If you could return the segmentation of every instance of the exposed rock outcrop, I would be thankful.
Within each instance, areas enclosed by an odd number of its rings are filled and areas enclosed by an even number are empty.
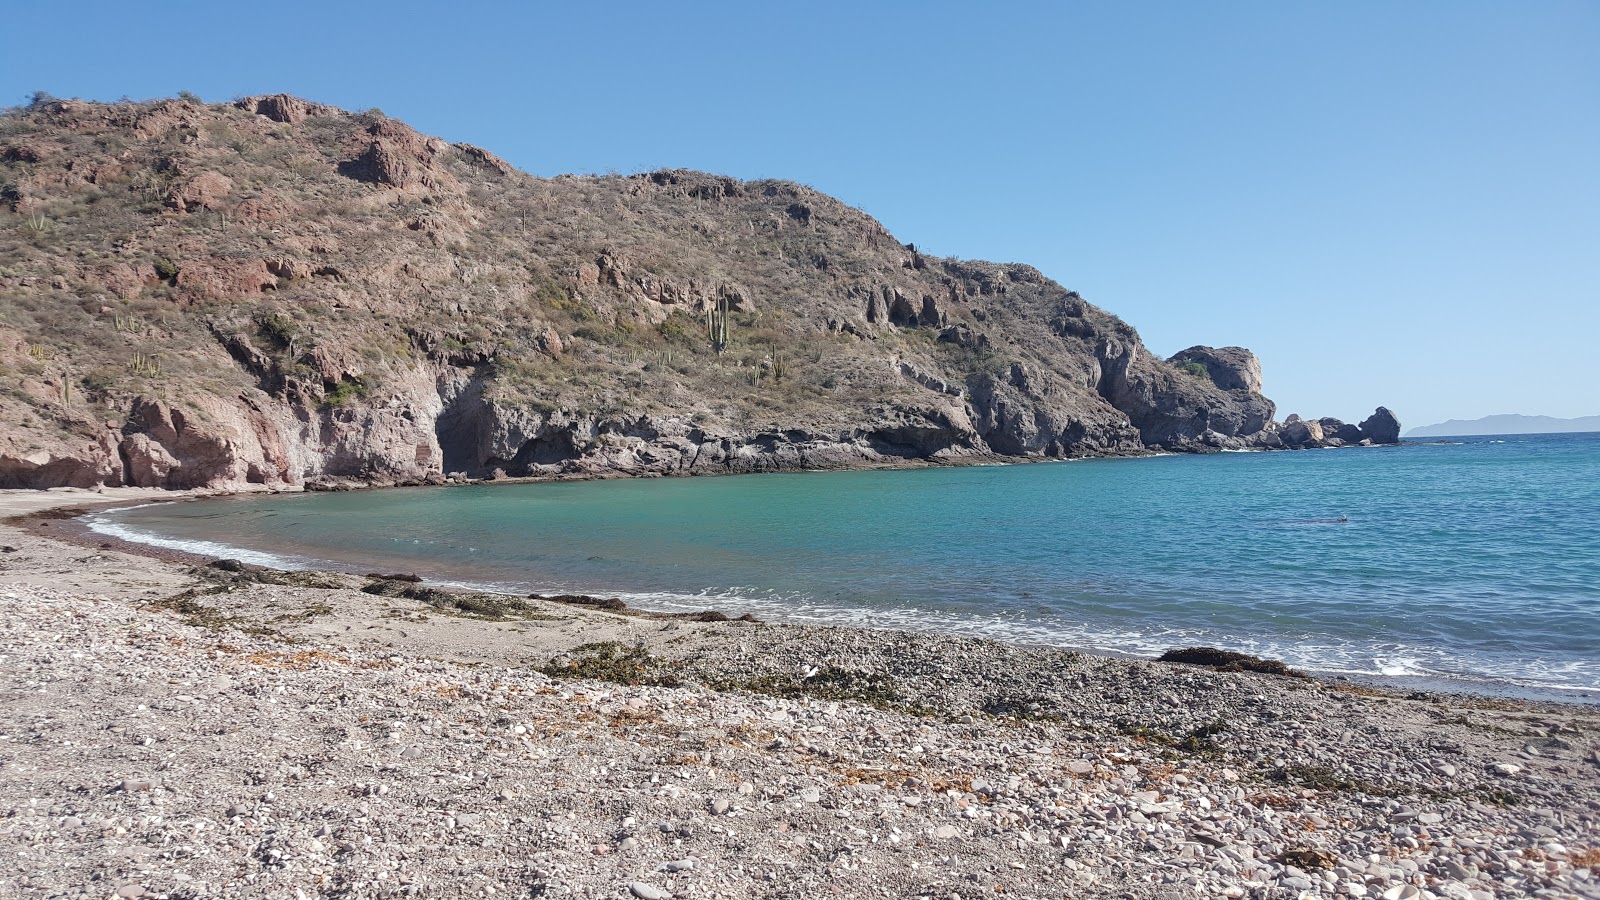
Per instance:
[[[1374,414],[1361,422],[1358,429],[1361,436],[1375,444],[1395,444],[1399,442],[1401,429],[1400,421],[1389,409],[1380,406],[1375,410]]]
[[[1400,422],[1387,408],[1380,407],[1358,426],[1345,423],[1336,418],[1326,417],[1315,420],[1303,420],[1297,415],[1290,415],[1277,431],[1277,437],[1286,448],[1301,449],[1363,445],[1390,445],[1399,443]]]
[[[532,178],[484,149],[432,139],[375,112],[352,114],[279,93],[211,106],[188,100],[111,104],[55,101],[16,111],[0,153],[0,205],[32,218],[34,234],[0,270],[0,488],[129,484],[167,488],[432,483],[454,476],[719,473],[882,464],[1394,442],[1399,424],[1383,409],[1357,427],[1327,420],[1276,425],[1256,357],[1240,347],[1193,347],[1166,361],[1148,352],[1135,329],[1028,266],[929,257],[863,213],[799,184],[672,170],[629,176]]]
[[[292,125],[297,124],[312,116],[331,115],[344,115],[343,111],[321,104],[311,103],[299,98],[285,94],[268,95],[244,98],[235,101],[235,106],[276,122]]]
[[[1317,447],[1322,445],[1326,437],[1319,421],[1300,420],[1297,416],[1292,416],[1279,431],[1280,440],[1286,447],[1298,449]]]
[[[1214,348],[1198,345],[1182,351],[1170,358],[1169,362],[1180,366],[1186,363],[1197,363],[1204,368],[1213,384],[1225,391],[1243,391],[1253,394],[1260,394],[1264,388],[1261,364],[1256,355],[1247,349],[1239,347]]]

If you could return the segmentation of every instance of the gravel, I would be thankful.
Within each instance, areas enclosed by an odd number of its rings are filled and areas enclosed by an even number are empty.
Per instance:
[[[0,611],[0,897],[682,897],[1264,897],[1389,898],[1600,897],[1600,715],[1592,708],[1374,690],[1350,685],[1123,660],[967,639],[836,628],[646,621],[568,606],[511,623],[441,615],[417,604],[359,592],[360,578],[320,588],[248,583],[214,593],[215,576],[113,552],[83,563],[84,550],[1,527]],[[200,589],[206,612],[163,602],[180,589]]]

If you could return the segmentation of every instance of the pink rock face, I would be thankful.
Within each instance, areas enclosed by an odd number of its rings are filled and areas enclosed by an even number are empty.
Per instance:
[[[552,328],[546,328],[539,338],[540,350],[554,358],[560,358],[564,351],[564,345],[558,333]]]
[[[115,263],[108,266],[89,269],[83,273],[82,278],[88,284],[96,288],[110,292],[120,299],[129,299],[139,296],[148,285],[155,283],[159,279],[152,265],[141,263]]]
[[[167,486],[169,475],[182,464],[159,443],[144,434],[135,434],[123,440],[119,448],[125,462],[124,477],[129,484],[140,486]]]
[[[167,206],[180,212],[194,212],[202,209],[213,210],[221,208],[226,198],[233,188],[233,181],[222,174],[214,172],[202,172],[175,185],[168,197]]]
[[[239,261],[217,260],[180,264],[175,283],[179,288],[200,299],[219,299],[260,294],[277,287],[277,277],[269,269],[265,260],[256,259]]]
[[[0,489],[64,486],[87,488],[99,485],[117,485],[122,483],[116,449],[108,431],[90,440],[52,440],[33,433],[0,433]]]
[[[314,103],[286,94],[274,94],[263,96],[243,98],[235,102],[235,106],[276,122],[292,125],[297,124],[314,115],[326,115],[341,112],[332,107]]]
[[[394,120],[384,119],[373,124],[366,131],[369,140],[358,155],[340,165],[339,172],[354,179],[400,189],[419,187],[436,188],[455,184],[455,179],[439,166],[438,151],[449,145],[425,138],[406,125]]]

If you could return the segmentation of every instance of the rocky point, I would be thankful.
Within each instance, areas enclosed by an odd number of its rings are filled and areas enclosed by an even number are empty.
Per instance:
[[[1279,425],[1255,355],[1239,347],[1193,347],[1168,360],[1150,353],[1132,327],[1029,267],[926,256],[864,213],[799,184],[672,170],[625,176],[540,178],[518,171],[487,150],[423,135],[376,111],[353,113],[281,94],[210,105],[186,99],[114,104],[45,100],[0,115],[0,488],[123,485],[171,488],[413,483],[467,477],[706,473],[1257,448],[1272,449],[1398,441],[1398,422],[1384,409],[1360,425],[1294,419]]]

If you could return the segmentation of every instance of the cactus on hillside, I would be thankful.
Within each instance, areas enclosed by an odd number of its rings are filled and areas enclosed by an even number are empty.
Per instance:
[[[719,296],[707,312],[707,327],[708,337],[715,352],[720,355],[726,350],[729,342],[728,318],[729,306],[727,296]]]

